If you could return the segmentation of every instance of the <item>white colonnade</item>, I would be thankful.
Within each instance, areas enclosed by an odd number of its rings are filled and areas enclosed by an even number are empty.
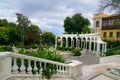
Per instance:
[[[58,47],[70,47],[81,48],[85,50],[94,51],[92,52],[102,53],[102,55],[105,51],[106,53],[106,42],[103,42],[101,39],[99,34],[97,33],[94,33],[90,34],[65,34],[57,35],[55,41],[55,48]]]

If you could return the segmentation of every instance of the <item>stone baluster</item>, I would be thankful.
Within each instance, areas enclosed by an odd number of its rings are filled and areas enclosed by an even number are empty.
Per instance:
[[[32,74],[32,69],[31,64],[31,60],[28,60],[28,65],[27,72],[28,74]]]
[[[40,62],[40,67],[39,74],[42,74],[43,69],[42,68],[42,62]]]
[[[57,69],[57,75],[59,75],[60,70],[59,69],[59,65],[56,65]]]
[[[67,67],[63,66],[63,74],[66,75],[66,68]]]
[[[63,71],[62,70],[62,66],[60,64],[60,74],[61,76]]]
[[[20,73],[23,74],[25,73],[25,70],[24,59],[21,59],[21,62]]]
[[[38,74],[38,70],[37,72],[38,69],[36,65],[36,61],[34,61],[34,68],[35,74]]]
[[[18,67],[16,62],[16,58],[14,56],[13,60],[12,73],[14,74],[18,73]]]
[[[61,72],[63,76],[64,74],[64,66],[61,66]]]
[[[44,62],[44,67],[46,71],[46,64],[48,63]]]

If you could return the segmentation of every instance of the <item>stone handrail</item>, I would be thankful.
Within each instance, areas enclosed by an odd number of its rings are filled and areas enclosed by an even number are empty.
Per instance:
[[[55,73],[54,76],[70,77],[74,77],[73,78],[77,76],[80,76],[82,72],[81,69],[81,64],[83,63],[76,61],[73,60],[71,63],[67,64],[62,63],[49,60],[38,58],[24,55],[11,52],[1,52],[0,55],[0,80],[4,80],[4,78],[13,74],[32,74],[34,71],[34,75],[42,75],[44,69],[46,69],[48,65],[51,65],[56,67],[56,69],[54,69]],[[17,61],[19,60],[19,67]]]

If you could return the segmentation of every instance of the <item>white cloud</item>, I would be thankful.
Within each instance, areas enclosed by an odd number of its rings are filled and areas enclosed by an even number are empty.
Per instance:
[[[66,17],[67,16],[71,16],[76,13],[82,13],[87,19],[88,17],[91,23],[93,22],[92,20],[92,16],[95,12],[97,8],[96,8],[98,5],[99,1],[97,0],[53,0],[55,1],[51,0],[35,0],[37,1],[33,0],[14,0],[16,1],[10,0],[1,0],[0,3],[1,7],[0,5],[0,18],[5,18],[9,20],[10,21],[14,21],[14,22],[16,21],[16,17],[15,13],[19,12],[23,14],[24,15],[28,16],[33,23],[39,25],[42,30],[47,31],[51,31],[56,34],[62,33],[64,30],[63,26],[63,22]]]

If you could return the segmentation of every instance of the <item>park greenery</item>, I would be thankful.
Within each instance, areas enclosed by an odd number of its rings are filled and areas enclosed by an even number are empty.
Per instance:
[[[54,44],[54,40],[55,36],[53,33],[49,32],[45,32],[43,33],[40,28],[36,25],[32,24],[28,17],[23,15],[24,14],[16,13],[17,19],[17,23],[9,22],[5,19],[0,19],[0,45],[11,45],[9,46],[15,45],[17,47],[29,48],[32,47],[32,48],[38,46],[38,48],[41,42],[41,45],[47,44],[45,45],[49,44],[50,46]]]
[[[90,32],[90,28],[88,26],[90,25],[90,21],[88,19],[83,17],[81,13],[78,13],[76,14],[71,17],[67,16],[64,21],[64,31],[69,34],[72,33],[76,33],[74,34],[78,33],[82,33],[83,29],[85,34],[85,32]]]
[[[31,22],[28,17],[23,15],[24,14],[16,13],[17,19],[17,23],[11,22],[9,22],[5,19],[0,19],[0,52],[7,51],[13,51],[12,48],[13,45],[17,47],[17,48],[21,48],[21,50],[19,50],[19,54],[21,54],[35,57],[40,58],[42,58],[55,61],[64,63],[65,61],[64,57],[55,51],[50,51],[47,49],[55,44],[55,35],[53,33],[49,32],[42,32],[40,28],[36,25],[31,23]],[[69,34],[72,33],[90,33],[91,31],[89,27],[90,23],[88,19],[83,17],[82,14],[78,13],[70,17],[66,17],[66,19],[64,21],[64,26],[65,32]],[[56,66],[54,65],[47,64],[47,66],[45,70],[43,67],[43,75],[49,78],[56,72]],[[57,47],[57,50],[65,51],[69,51],[71,53],[75,56],[81,56],[81,51],[80,49],[64,47]],[[119,41],[117,42],[107,41],[108,48],[115,47],[120,45]],[[117,50],[111,51],[110,50],[106,52],[106,56],[117,54],[120,54],[120,50]],[[30,48],[35,49],[39,49],[36,51],[25,51],[25,49],[32,49]],[[20,66],[20,60],[18,60],[18,66]],[[27,63],[25,60],[25,64]],[[65,41],[62,42],[65,43]],[[39,65],[38,68],[40,68]],[[35,73],[34,71],[33,74]]]

